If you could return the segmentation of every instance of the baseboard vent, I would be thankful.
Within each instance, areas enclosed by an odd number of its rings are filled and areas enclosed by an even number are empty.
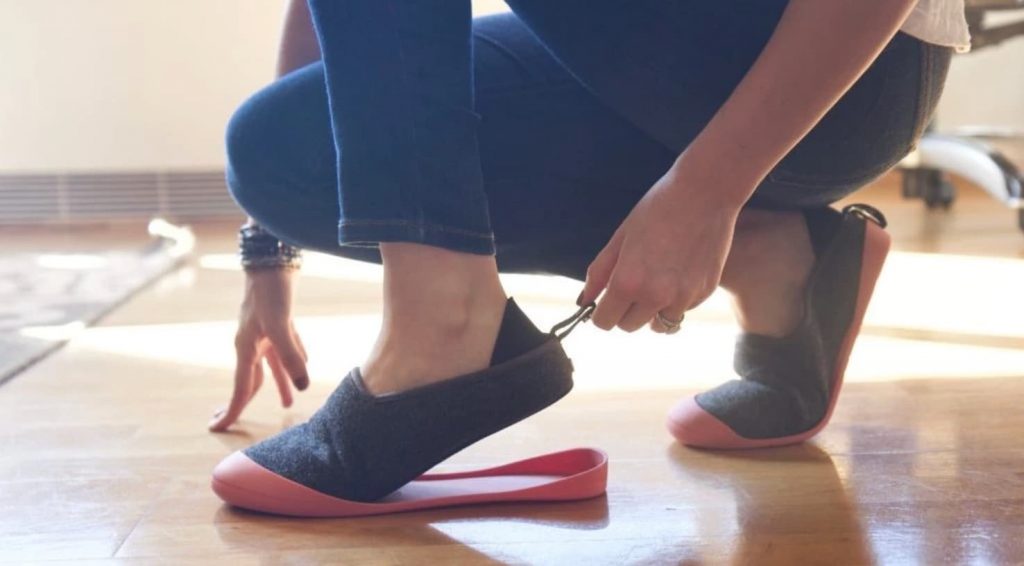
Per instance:
[[[0,225],[18,225],[48,223],[77,223],[136,220],[158,216],[177,221],[235,217],[242,214],[226,190],[223,170],[200,171],[105,172],[0,175]]]

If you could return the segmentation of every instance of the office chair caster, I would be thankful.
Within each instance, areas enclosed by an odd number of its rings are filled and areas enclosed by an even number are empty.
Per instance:
[[[956,192],[949,180],[951,173],[981,188],[1016,212],[1019,227],[1024,231],[1024,173],[1000,151],[979,139],[927,133],[919,142],[917,148],[907,156],[901,164],[903,176],[903,195],[908,198],[923,198],[929,208],[949,208],[956,196]]]
[[[956,188],[950,180],[948,176],[938,169],[926,168],[919,168],[915,169],[903,169],[902,174],[902,193],[905,198],[921,198],[928,209],[940,209],[949,210],[956,198]]]

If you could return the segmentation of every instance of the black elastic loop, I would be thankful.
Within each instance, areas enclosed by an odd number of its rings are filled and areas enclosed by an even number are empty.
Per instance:
[[[581,307],[572,315],[566,319],[554,325],[549,332],[560,340],[567,336],[577,325],[590,319],[594,309],[596,308],[596,303],[590,303]]]

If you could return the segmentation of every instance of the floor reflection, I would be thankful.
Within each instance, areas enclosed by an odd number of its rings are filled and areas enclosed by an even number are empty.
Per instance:
[[[1020,537],[1024,510],[1019,495],[1024,485],[1024,477],[1020,472],[1024,448],[1015,438],[1009,438],[1009,446],[990,446],[985,437],[988,432],[976,406],[967,411],[964,396],[953,394],[938,401],[933,399],[926,410],[906,409],[914,426],[890,427],[881,432],[858,434],[862,429],[852,429],[846,478],[850,492],[861,501],[861,515],[874,553],[887,563],[946,564],[1019,564],[1024,553],[1024,541]],[[1005,408],[994,402],[989,405],[994,414],[1004,414],[1015,401],[1007,399]]]
[[[756,564],[874,564],[875,558],[860,520],[858,507],[848,492],[831,457],[815,445],[807,444],[775,449],[739,452],[698,452],[673,444],[669,449],[669,459],[681,476],[710,488],[730,492],[735,508],[735,532],[731,540],[722,542],[728,548],[715,548],[715,560],[739,565]]]

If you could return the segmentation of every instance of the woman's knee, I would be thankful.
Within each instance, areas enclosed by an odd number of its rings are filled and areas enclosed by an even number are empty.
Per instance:
[[[335,177],[333,165],[335,152],[331,134],[322,71],[317,64],[288,75],[255,93],[236,110],[228,122],[225,137],[228,187],[235,200],[247,211],[278,200],[285,192],[297,197],[322,184],[332,182]]]
[[[267,97],[264,91],[260,91],[248,99],[234,112],[227,125],[225,136],[227,183],[229,191],[238,204],[248,212],[253,207],[270,174],[268,167],[270,160],[269,142],[273,139],[271,129],[267,122]]]
[[[225,144],[227,167],[227,182],[229,190],[236,201],[247,211],[269,196],[265,194],[272,186],[276,174],[275,141],[280,137],[273,114],[275,110],[274,84],[250,96],[233,114],[226,127]]]

